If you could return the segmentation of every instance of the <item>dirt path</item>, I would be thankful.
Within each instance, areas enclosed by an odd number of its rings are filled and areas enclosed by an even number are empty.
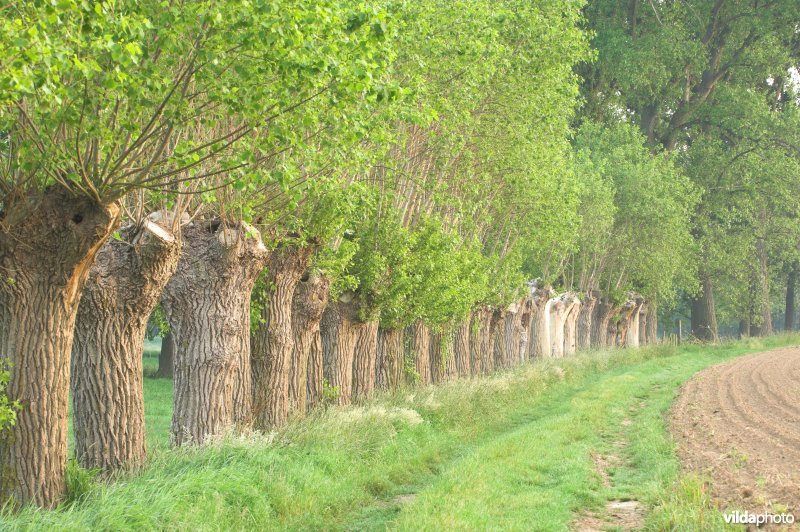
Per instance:
[[[751,355],[709,368],[697,374],[686,384],[671,413],[671,429],[678,445],[678,454],[686,468],[711,478],[713,495],[723,509],[728,507],[755,512],[785,513],[788,509],[800,520],[800,348],[792,347]]]

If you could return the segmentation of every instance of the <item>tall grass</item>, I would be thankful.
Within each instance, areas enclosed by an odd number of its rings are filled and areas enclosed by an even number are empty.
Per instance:
[[[688,345],[584,353],[567,359],[540,361],[488,377],[384,394],[362,404],[319,411],[274,433],[232,434],[199,448],[171,450],[166,447],[170,396],[167,380],[146,379],[148,442],[152,454],[145,470],[83,488],[81,498],[52,512],[30,508],[0,517],[0,528],[77,530],[174,529],[188,530],[440,528],[454,526],[482,528],[487,502],[521,528],[539,523],[565,528],[582,508],[601,511],[604,499],[623,495],[644,501],[654,511],[649,523],[653,527],[678,525],[691,518],[697,502],[681,495],[681,476],[662,420],[679,384],[700,368],[750,351],[800,342],[800,336],[783,336],[708,347]],[[623,434],[614,428],[633,402],[646,404],[634,418],[623,437],[641,444],[627,446],[630,460],[612,491],[602,490],[588,454]],[[514,475],[516,469],[530,471],[530,475]]]

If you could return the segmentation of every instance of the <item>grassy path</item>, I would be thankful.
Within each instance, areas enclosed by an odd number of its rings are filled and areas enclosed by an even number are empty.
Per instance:
[[[28,509],[17,515],[0,516],[0,529],[118,530],[141,529],[213,530],[284,529],[382,530],[387,529],[516,529],[565,530],[584,517],[614,524],[606,505],[609,500],[638,500],[638,523],[656,530],[702,524],[706,530],[721,528],[720,515],[710,508],[700,482],[682,477],[662,418],[681,384],[699,369],[744,353],[798,342],[796,335],[706,349],[698,346],[652,348],[604,353],[589,353],[561,360],[536,363],[491,377],[389,394],[362,406],[331,410],[294,423],[278,434],[233,436],[206,448],[172,451],[164,448],[169,412],[169,381],[146,382],[148,442],[155,442],[150,465],[142,472],[107,483],[86,482],[85,473],[73,470],[73,502],[50,512]]]

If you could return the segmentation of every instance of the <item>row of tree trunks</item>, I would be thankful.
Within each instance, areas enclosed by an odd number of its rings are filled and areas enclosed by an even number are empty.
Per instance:
[[[250,317],[250,296],[257,277],[266,264],[269,254],[256,230],[244,224],[227,225],[217,220],[185,226],[183,230],[183,249],[176,272],[164,290],[162,301],[176,344],[173,404],[172,438],[175,445],[201,443],[210,437],[221,434],[236,424],[246,424],[251,418]]]
[[[99,251],[84,289],[75,324],[71,364],[71,395],[73,403],[73,424],[75,439],[75,453],[81,466],[107,473],[117,469],[134,468],[144,463],[146,457],[142,371],[142,355],[145,330],[149,316],[157,304],[163,288],[176,270],[180,251],[180,242],[168,230],[146,219],[141,226],[123,229],[121,239],[111,239]]]
[[[60,501],[65,489],[64,473],[67,459],[67,418],[70,364],[74,326],[81,293],[95,257],[119,223],[120,209],[117,204],[97,204],[60,186],[53,186],[41,193],[8,200],[3,205],[3,229],[0,233],[0,265],[4,281],[0,285],[0,357],[12,363],[7,394],[22,404],[15,426],[0,435],[0,506],[11,498],[16,506],[30,502],[43,507],[53,507]]]
[[[320,322],[329,298],[330,281],[324,275],[308,275],[297,282],[292,301],[292,327],[293,341],[291,357],[289,363],[289,385],[288,396],[290,413],[295,413],[301,416],[305,414],[309,405],[318,402],[322,393],[323,379],[320,330]]]

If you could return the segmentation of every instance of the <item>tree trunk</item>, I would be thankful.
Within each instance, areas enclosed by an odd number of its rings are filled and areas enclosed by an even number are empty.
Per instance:
[[[590,291],[585,294],[579,310],[576,325],[576,332],[577,336],[576,343],[576,349],[580,351],[587,350],[591,347],[591,337],[592,317],[600,295],[598,291]]]
[[[288,421],[289,407],[289,382],[290,364],[295,347],[292,321],[292,308],[295,289],[307,266],[313,250],[309,247],[299,247],[295,245],[287,245],[272,251],[267,266],[266,284],[269,288],[269,301],[262,309],[262,322],[252,336],[252,392],[253,418],[255,427],[264,430],[284,425]]]
[[[508,359],[507,344],[505,336],[506,330],[506,316],[508,312],[506,309],[498,309],[493,312],[491,321],[492,355],[490,358],[490,367],[489,372],[505,367]]]
[[[564,341],[565,319],[570,307],[569,297],[567,293],[560,296],[551,298],[548,303],[549,317],[548,321],[549,327],[550,349],[548,356],[555,358],[560,358],[564,356]]]
[[[119,222],[118,205],[98,205],[61,187],[52,186],[40,194],[4,201],[0,234],[0,266],[2,273],[0,284],[0,357],[12,363],[7,395],[22,405],[15,425],[0,435],[0,506],[8,500],[17,506],[30,503],[49,508],[59,503],[65,489],[64,471],[67,457],[67,408],[73,331],[81,292],[97,252]]]
[[[691,334],[700,341],[716,343],[719,339],[712,282],[709,276],[701,272],[702,293],[697,298],[692,300],[691,305]]]
[[[540,287],[535,283],[531,285],[530,298],[532,302],[530,324],[528,328],[528,358],[531,359],[541,357],[549,356],[550,350],[549,301],[554,294],[553,290],[548,286]]]
[[[162,290],[175,271],[180,253],[180,243],[169,231],[146,219],[141,228],[131,227],[122,231],[124,241],[112,239],[101,248],[89,275],[81,300],[75,325],[71,367],[71,396],[73,403],[73,426],[75,438],[75,454],[81,466],[88,469],[98,469],[104,473],[141,466],[146,459],[142,362],[143,344],[148,318],[157,304]]]
[[[155,377],[162,378],[167,378],[172,379],[174,376],[174,354],[175,350],[174,339],[171,331],[168,331],[162,339],[162,343],[159,358],[159,366]]]
[[[448,331],[431,331],[430,348],[431,372],[431,379],[432,383],[440,383],[446,381],[447,366],[447,362],[450,355],[449,348],[447,341],[448,335]]]
[[[175,339],[175,374],[173,398],[172,440],[174,445],[201,444],[208,438],[221,434],[236,424],[247,424],[251,415],[250,320],[250,297],[256,279],[266,263],[269,255],[257,230],[242,223],[227,225],[218,220],[200,222],[183,228],[183,249],[176,273],[165,288],[162,303]]]
[[[635,307],[630,319],[624,343],[625,347],[638,347],[640,344],[639,334],[640,328],[640,318],[644,303],[644,299],[637,294],[634,298]]]
[[[590,342],[592,348],[604,348],[608,346],[608,335],[610,320],[616,313],[619,307],[610,300],[604,297],[600,297],[594,309],[591,322],[591,329]]]
[[[564,354],[569,355],[574,354],[577,349],[577,321],[581,306],[581,302],[577,295],[570,293],[570,298],[568,301],[568,309],[564,321]]]
[[[798,265],[793,263],[787,275],[787,285],[785,303],[785,308],[784,331],[790,331],[794,330],[795,317],[796,289],[796,284],[798,269]]]
[[[427,385],[431,384],[430,342],[431,338],[430,332],[427,326],[420,320],[416,320],[414,324],[408,329],[411,337],[411,351],[415,369],[419,380],[419,385]]]
[[[353,362],[355,346],[358,336],[358,308],[354,294],[347,293],[342,296],[339,301],[328,305],[323,314],[320,327],[323,350],[324,372],[325,380],[335,393],[335,403],[342,405],[351,403],[352,393]]]
[[[402,328],[390,329],[385,329],[379,328],[378,333],[378,358],[376,366],[376,384],[379,389],[388,390],[395,390],[399,388],[403,381],[404,369],[404,355],[405,351],[404,338],[404,332]]]
[[[614,340],[613,345],[617,347],[622,347],[626,346],[626,342],[628,335],[628,331],[632,324],[633,316],[637,309],[637,302],[629,299],[623,305],[616,317],[615,322],[616,327],[615,328],[616,334]]]
[[[321,335],[321,331],[318,331],[312,338],[309,354],[307,376],[307,401],[306,410],[316,407],[322,402],[324,391],[324,359]]]
[[[646,325],[646,343],[649,345],[654,345],[658,343],[657,330],[658,317],[657,310],[657,306],[655,301],[648,302]]]
[[[468,316],[456,329],[454,334],[453,349],[453,356],[458,376],[462,378],[470,377],[471,373],[470,338],[470,330],[471,316]]]
[[[320,345],[320,322],[329,297],[330,281],[323,275],[312,275],[300,279],[293,294],[292,309],[293,350],[289,365],[289,407],[291,412],[304,415],[310,402],[316,402],[322,393],[323,377],[321,356],[314,358],[312,353],[315,344]]]
[[[533,302],[530,297],[526,297],[520,302],[519,319],[519,344],[517,350],[517,364],[523,364],[528,358],[528,353],[530,338],[530,329],[533,306]]]
[[[367,399],[371,397],[375,388],[377,354],[378,332],[379,324],[376,319],[364,322],[360,322],[356,325],[358,333],[354,350],[353,365],[353,400],[359,400]]]
[[[756,246],[759,262],[759,276],[758,280],[756,301],[759,320],[758,334],[761,336],[770,336],[773,332],[769,288],[769,280],[768,261],[766,245],[763,238],[759,238],[756,242]]]
[[[640,346],[647,345],[647,323],[649,312],[649,301],[644,301],[640,309],[639,316],[639,326],[638,341]]]
[[[470,370],[473,377],[482,374],[484,370],[483,358],[485,349],[488,342],[491,312],[487,307],[480,307],[472,312],[470,327],[469,346],[470,366]]]

